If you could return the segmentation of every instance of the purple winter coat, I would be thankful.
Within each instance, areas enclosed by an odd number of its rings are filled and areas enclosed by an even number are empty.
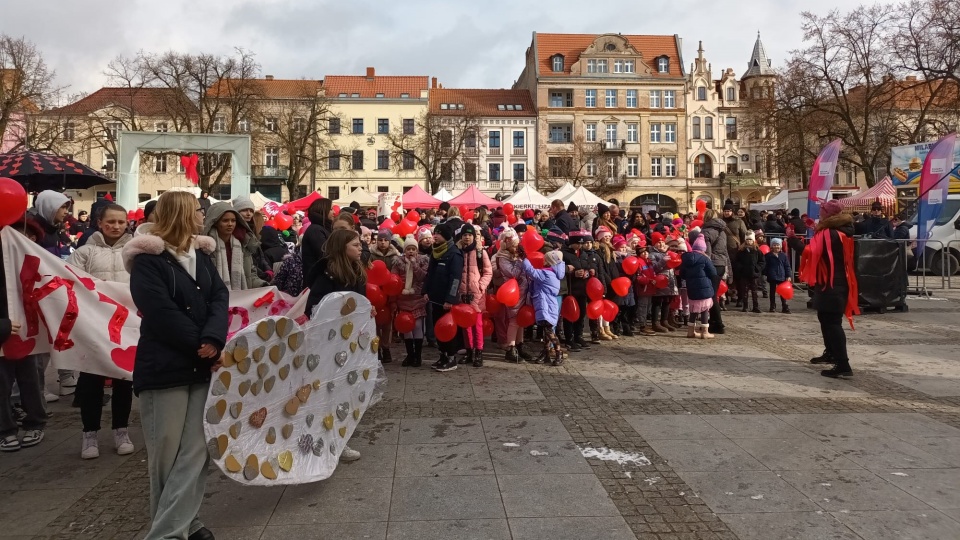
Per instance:
[[[525,271],[530,280],[530,295],[532,304],[535,310],[537,321],[546,321],[552,325],[556,325],[559,319],[560,305],[557,299],[559,293],[561,280],[565,277],[566,266],[562,261],[553,266],[542,269],[535,269],[529,261],[525,259],[523,265]]]

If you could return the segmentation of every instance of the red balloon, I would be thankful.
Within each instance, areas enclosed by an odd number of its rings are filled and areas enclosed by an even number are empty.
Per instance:
[[[459,327],[464,328],[469,328],[475,326],[477,321],[476,319],[478,312],[471,304],[459,304],[452,307],[450,311],[455,324]]]
[[[390,323],[392,316],[391,310],[386,309],[385,306],[382,308],[378,307],[378,310],[375,319],[376,324],[382,326],[388,325]]]
[[[412,210],[406,215],[406,219],[411,221],[415,223],[418,223],[420,219],[420,215],[417,211],[413,210]]]
[[[397,222],[388,218],[383,221],[379,226],[380,229],[389,229],[393,232],[393,229],[396,225]]]
[[[375,260],[367,271],[367,277],[368,283],[379,286],[381,286],[387,282],[390,278],[390,273],[386,266],[385,262],[381,260]]]
[[[759,246],[759,251],[763,254],[765,255],[770,252],[770,248],[767,244],[763,244]]]
[[[398,223],[401,221],[402,217],[398,212],[394,211],[390,213],[390,217],[393,222]]]
[[[573,323],[579,320],[581,316],[581,313],[579,305],[573,296],[567,295],[569,296],[564,297],[561,306],[561,314],[566,321]]]
[[[628,256],[622,261],[621,265],[625,273],[632,275],[637,272],[640,262],[638,258],[634,256]]]
[[[395,234],[405,237],[415,231],[417,227],[416,223],[406,219],[402,220],[393,227],[392,230]]]
[[[496,298],[503,306],[512,307],[516,306],[520,299],[519,286],[517,280],[512,278],[504,283],[499,289],[496,294]]]
[[[604,287],[601,281],[595,277],[591,277],[588,281],[586,286],[587,292],[589,298],[594,301],[601,300],[603,297],[604,291]]]
[[[516,320],[519,327],[524,328],[531,326],[536,323],[535,309],[529,304],[521,307],[518,313]]]
[[[516,215],[512,213],[508,214],[506,214],[506,218],[508,223],[511,225],[517,223],[518,219]]]
[[[617,295],[624,296],[628,294],[630,285],[630,279],[626,277],[619,277],[611,280],[611,287]]]
[[[264,222],[264,226],[270,227],[276,229],[276,223],[272,218],[270,219],[269,219]],[[301,234],[303,234],[303,231],[307,228],[305,227],[301,229]]]
[[[275,224],[274,228],[280,231],[284,231],[288,229],[292,226],[293,222],[293,218],[285,213],[280,213],[273,217],[273,220]]]
[[[127,215],[128,221],[133,221],[136,219],[136,215],[135,211],[131,210],[127,212]]]
[[[667,268],[674,269],[680,266],[682,262],[680,257],[674,252],[669,252],[666,258],[666,264]]]
[[[337,205],[333,205],[332,208],[334,215],[338,215],[340,212],[340,207]]]
[[[503,210],[504,214],[512,214],[514,211],[514,207],[511,203],[507,203],[503,205]]]
[[[706,201],[702,199],[698,199],[696,202],[696,209],[699,213],[699,211],[704,211],[706,208]]]
[[[10,178],[0,178],[0,227],[10,225],[17,222],[26,212],[28,205],[28,199],[26,191],[20,183]]]
[[[609,322],[614,320],[619,312],[619,307],[615,303],[610,300],[605,299],[602,301],[604,307],[602,316],[605,321]]]
[[[655,277],[653,281],[654,284],[658,289],[667,287],[669,280],[665,275],[660,274]]]
[[[366,296],[371,303],[372,304],[379,309],[385,306],[387,301],[385,296],[379,286],[368,282],[366,286]]]
[[[602,300],[594,300],[587,305],[587,317],[592,320],[596,320],[602,316],[604,311],[604,305]]]
[[[386,282],[381,287],[384,293],[389,296],[396,296],[401,294],[404,286],[404,281],[398,274],[391,274]]]
[[[696,219],[698,220],[694,220],[690,223],[691,228],[698,227],[702,227],[703,225],[703,220],[701,219]]]
[[[451,314],[447,313],[438,319],[435,325],[435,335],[438,340],[442,342],[450,342],[456,337],[458,329]]]
[[[486,313],[493,315],[499,312],[503,307],[501,303],[497,300],[496,295],[492,294],[486,294],[485,304],[486,308]]]
[[[542,248],[545,242],[543,237],[535,230],[529,230],[524,233],[521,239],[521,243],[527,253],[530,253],[538,251]]]
[[[402,333],[406,333],[411,332],[415,329],[416,319],[412,313],[407,311],[399,311],[394,319],[394,327],[397,332]]]
[[[718,286],[717,293],[719,297],[721,297],[725,295],[728,290],[728,286],[726,282],[726,281],[721,280]]]
[[[493,321],[488,317],[483,317],[483,335],[486,337],[492,336],[495,329]]]
[[[137,220],[141,220],[145,218],[145,213],[144,209],[138,208],[135,213],[135,216]]]
[[[545,255],[539,251],[527,252],[527,257],[531,264],[535,269],[540,269],[544,268],[545,260]]]
[[[472,220],[475,216],[475,215],[474,211],[470,210],[461,215],[464,221],[468,221]]]
[[[776,289],[777,294],[786,300],[791,300],[794,295],[794,289],[792,283],[788,281],[784,281],[777,286]]]

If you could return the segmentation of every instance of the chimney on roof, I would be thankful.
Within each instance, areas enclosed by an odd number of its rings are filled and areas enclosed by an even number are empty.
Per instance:
[[[272,75],[266,75],[265,78],[265,80],[274,80],[274,76]]]
[[[367,67],[366,70],[366,79],[371,80],[375,78],[375,68],[373,67]]]
[[[906,81],[910,82],[914,82],[917,81],[917,76],[913,75],[911,75],[906,77]]]
[[[431,88],[435,89],[438,88],[438,81],[437,77],[432,77],[431,84]]]

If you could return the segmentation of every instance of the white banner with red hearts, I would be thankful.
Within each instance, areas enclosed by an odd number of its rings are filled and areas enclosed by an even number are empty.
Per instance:
[[[2,347],[2,356],[12,359],[22,358],[30,354],[50,353],[54,365],[59,369],[72,369],[119,379],[131,379],[139,336],[140,318],[127,284],[98,280],[73,267],[8,227],[1,231],[9,319],[21,324],[19,333],[10,337]],[[283,315],[303,323],[308,291],[295,298],[273,287],[230,292],[229,337],[241,329],[266,317]]]

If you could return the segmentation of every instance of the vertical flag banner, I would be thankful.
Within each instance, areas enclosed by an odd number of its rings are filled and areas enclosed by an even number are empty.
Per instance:
[[[925,158],[921,171],[920,188],[920,197],[918,209],[918,229],[916,238],[918,242],[918,256],[922,253],[926,242],[932,233],[934,223],[942,208],[948,185],[948,178],[953,164],[952,159],[956,137],[956,133],[951,133],[938,141],[929,152]]]
[[[835,172],[842,144],[841,139],[836,139],[823,148],[814,162],[809,182],[807,213],[810,218],[815,220],[819,218],[820,205],[827,200],[830,190],[834,184]]]

